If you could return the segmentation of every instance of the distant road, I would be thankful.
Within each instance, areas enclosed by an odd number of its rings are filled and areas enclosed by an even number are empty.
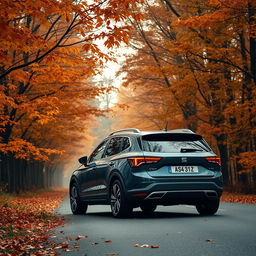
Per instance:
[[[56,230],[56,234],[60,241],[66,241],[65,237],[75,238],[79,235],[86,235],[89,237],[75,241],[70,241],[69,249],[74,242],[80,242],[80,247],[79,251],[73,252],[64,252],[60,255],[89,256],[101,256],[110,255],[116,253],[121,256],[199,256],[256,256],[256,205],[249,205],[226,203],[222,203],[217,215],[209,217],[203,217],[199,216],[195,208],[191,206],[175,206],[165,207],[159,206],[154,214],[149,217],[144,216],[137,208],[132,219],[116,219],[112,218],[109,206],[89,206],[87,215],[75,216],[71,214],[67,198],[59,208],[58,212],[69,220],[67,225]],[[134,247],[133,244],[159,245],[161,248],[146,248]],[[105,240],[111,240],[113,241],[105,244]]]

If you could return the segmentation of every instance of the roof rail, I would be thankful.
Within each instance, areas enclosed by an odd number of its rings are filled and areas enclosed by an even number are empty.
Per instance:
[[[109,136],[114,135],[112,134],[123,132],[130,131],[136,133],[140,133],[140,130],[139,129],[131,128],[126,128],[128,129],[123,129],[116,131],[113,132],[109,134]]]

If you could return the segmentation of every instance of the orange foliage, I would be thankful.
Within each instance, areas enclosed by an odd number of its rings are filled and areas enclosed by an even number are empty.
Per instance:
[[[247,182],[251,186],[255,185],[255,172],[256,160],[254,156],[256,148],[256,118],[256,106],[255,102],[256,92],[256,42],[255,38],[256,16],[256,1],[244,1],[240,0],[224,1],[215,0],[201,1],[194,0],[189,2],[182,0],[159,0],[155,2],[147,2],[143,6],[145,21],[130,21],[134,28],[132,36],[131,46],[135,53],[128,57],[125,64],[120,72],[125,72],[124,81],[125,89],[121,89],[122,94],[129,94],[124,101],[124,96],[120,96],[120,103],[129,106],[118,118],[128,126],[134,126],[153,129],[163,129],[168,120],[168,129],[186,127],[204,135],[211,145],[222,157],[224,180],[226,184],[231,183]],[[245,177],[237,174],[247,173]],[[237,156],[242,158],[239,162]],[[131,121],[136,117],[136,122]]]
[[[239,161],[238,162],[246,169],[244,170],[239,171],[240,175],[241,173],[245,173],[252,172],[255,167],[256,159],[256,152],[254,151],[250,151],[248,152],[244,152],[239,154],[238,159],[239,157]]]
[[[141,19],[138,14],[132,11],[142,0],[130,0],[84,1],[59,1],[47,0],[32,2],[28,0],[20,1],[9,1],[5,0],[0,3],[0,116],[0,153],[6,154],[11,153],[17,158],[47,160],[49,155],[61,154],[66,151],[65,159],[73,153],[73,148],[79,145],[85,136],[88,125],[94,116],[102,115],[97,106],[93,106],[92,101],[95,97],[104,92],[104,88],[98,88],[91,83],[91,77],[96,74],[105,61],[111,59],[111,53],[107,54],[100,50],[96,40],[101,40],[108,49],[117,46],[122,42],[127,42],[131,27],[124,24],[127,18]]]
[[[112,126],[112,130],[123,129],[129,127],[135,127],[142,130],[152,130],[156,129],[160,130],[166,127],[167,122],[168,124],[168,128],[173,129],[178,128],[184,126],[184,122],[182,119],[182,115],[179,108],[177,107],[177,103],[170,94],[170,89],[159,86],[151,86],[150,87],[148,83],[144,84],[142,80],[140,85],[136,86],[140,82],[136,82],[135,87],[132,82],[124,88],[121,88],[118,94],[118,104],[113,108],[113,112],[112,114],[115,120],[114,124]],[[144,85],[142,84],[148,85],[145,87],[140,87]]]

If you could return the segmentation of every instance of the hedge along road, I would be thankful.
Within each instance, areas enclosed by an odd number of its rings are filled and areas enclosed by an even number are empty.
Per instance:
[[[116,219],[112,217],[109,206],[89,206],[86,215],[72,215],[71,212],[68,198],[66,198],[61,205],[57,212],[67,219],[66,225],[57,229],[56,234],[58,242],[73,238],[74,239],[80,236],[89,236],[86,238],[83,237],[77,241],[75,240],[69,241],[67,251],[59,250],[61,255],[88,256],[103,256],[107,255],[134,256],[140,256],[144,255],[153,256],[181,256],[185,255],[208,256],[224,255],[231,256],[256,256],[256,205],[225,203],[221,203],[220,208],[217,215],[207,217],[199,216],[196,210],[193,206],[158,206],[157,210],[152,215],[148,216],[143,215],[139,208],[135,209],[132,217],[128,219]],[[156,245],[160,248],[151,248],[150,245]],[[78,242],[80,248],[74,248]],[[139,245],[144,247],[134,247]]]

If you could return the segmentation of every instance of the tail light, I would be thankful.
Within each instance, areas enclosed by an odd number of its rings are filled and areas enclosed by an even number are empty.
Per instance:
[[[128,158],[128,161],[131,167],[136,167],[140,166],[144,164],[150,164],[159,162],[162,158],[160,157],[131,157],[133,158]]]
[[[221,161],[220,157],[206,157],[205,159],[209,162],[211,163],[215,163],[219,165],[220,167],[221,165]]]
[[[141,193],[136,193],[132,195],[134,196],[147,196],[149,194],[147,192],[143,192]]]

